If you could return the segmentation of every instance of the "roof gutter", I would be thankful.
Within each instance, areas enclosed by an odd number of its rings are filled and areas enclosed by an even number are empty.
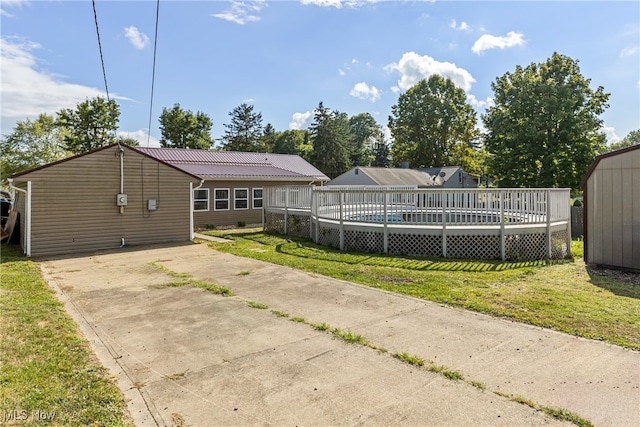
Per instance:
[[[26,195],[25,208],[25,231],[24,229],[25,244],[23,249],[26,256],[29,257],[31,256],[31,206],[32,182],[27,180],[27,190],[24,190],[13,185],[13,178],[7,178],[7,181],[10,188],[16,191],[24,193]]]

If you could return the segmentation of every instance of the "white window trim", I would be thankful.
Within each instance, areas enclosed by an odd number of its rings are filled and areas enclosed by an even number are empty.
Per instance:
[[[229,211],[230,209],[230,189],[228,188],[214,188],[214,211]],[[216,192],[220,190],[226,190],[227,192],[227,198],[223,199],[218,199],[217,196]],[[217,201],[223,201],[221,200],[226,200],[227,202],[227,206],[229,206],[225,209],[218,209],[217,206]]]
[[[255,187],[257,188],[252,188],[251,197],[252,195],[252,208],[255,209],[261,209],[263,208],[264,193],[262,187]],[[263,197],[257,198],[255,198],[255,194],[254,191],[256,190],[260,190],[262,191],[262,195]],[[255,206],[255,200],[260,200],[262,206],[258,207]]]
[[[249,200],[250,195],[249,190],[248,188],[234,188],[234,210],[248,210],[249,208]],[[246,207],[242,208],[240,208],[236,207],[236,201],[238,201],[239,200],[245,200],[246,202]],[[243,191],[243,189],[246,193],[246,198],[238,198],[236,197],[237,193],[235,192],[239,191]]]
[[[208,188],[200,188],[198,189],[194,189],[193,192],[193,211],[196,212],[205,212],[210,210],[210,199],[209,197],[210,193]],[[207,208],[205,209],[197,209],[195,208],[196,204],[196,202],[202,202],[206,200],[206,204]],[[202,198],[199,198],[201,199],[196,198],[196,192],[198,192],[199,191],[205,191],[206,193],[206,199]]]

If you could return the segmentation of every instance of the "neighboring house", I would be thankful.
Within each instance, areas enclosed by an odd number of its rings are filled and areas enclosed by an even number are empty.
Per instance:
[[[584,250],[585,262],[604,266],[640,271],[640,145],[635,145],[598,156],[581,182],[584,203],[583,218]]]
[[[423,169],[395,168],[363,167],[355,167],[330,181],[327,185],[357,185],[392,186],[414,186],[418,188],[474,188],[477,186],[474,180],[460,167],[450,167]]]
[[[432,168],[422,168],[417,170],[425,172],[433,176],[441,176],[443,181],[442,188],[477,188],[477,180],[470,176],[461,166],[444,166],[446,167]]]
[[[329,180],[327,176],[297,155],[264,153],[215,151],[167,148],[136,148],[140,152],[167,163],[179,169],[200,177],[203,181],[203,185],[194,191],[194,227],[199,228],[244,224],[262,223],[262,206],[263,188],[270,186],[299,185],[321,185]]]
[[[115,144],[13,175],[10,179],[16,197],[14,206],[19,214],[19,231],[23,251],[30,256],[48,256],[101,250],[133,245],[191,241],[194,228],[209,224],[220,225],[235,225],[239,222],[258,223],[262,221],[262,188],[272,185],[305,184],[321,184],[329,179],[299,156],[255,153],[241,153],[161,148],[141,148]]]

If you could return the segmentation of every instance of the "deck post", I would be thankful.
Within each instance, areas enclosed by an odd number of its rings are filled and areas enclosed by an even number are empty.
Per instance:
[[[383,213],[384,217],[383,234],[383,252],[388,255],[388,212],[389,194],[386,190],[384,193],[384,206]]]
[[[339,195],[339,221],[340,225],[339,230],[339,247],[341,251],[344,251],[345,247],[344,225],[343,210],[343,204],[344,192],[340,190]]]
[[[504,198],[504,192],[500,191],[499,195],[500,213],[500,242],[501,260],[504,261],[506,260],[506,255],[505,232],[505,221]]]
[[[546,239],[547,259],[551,259],[552,253],[552,249],[551,226],[551,190],[547,188],[546,193]]]

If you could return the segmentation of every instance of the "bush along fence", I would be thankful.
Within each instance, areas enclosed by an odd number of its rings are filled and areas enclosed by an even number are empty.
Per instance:
[[[570,189],[422,189],[407,187],[335,186],[284,186],[264,188],[264,229],[268,232],[306,237],[320,244],[350,251],[461,259],[497,259],[518,261],[525,260],[561,259],[571,257]]]

